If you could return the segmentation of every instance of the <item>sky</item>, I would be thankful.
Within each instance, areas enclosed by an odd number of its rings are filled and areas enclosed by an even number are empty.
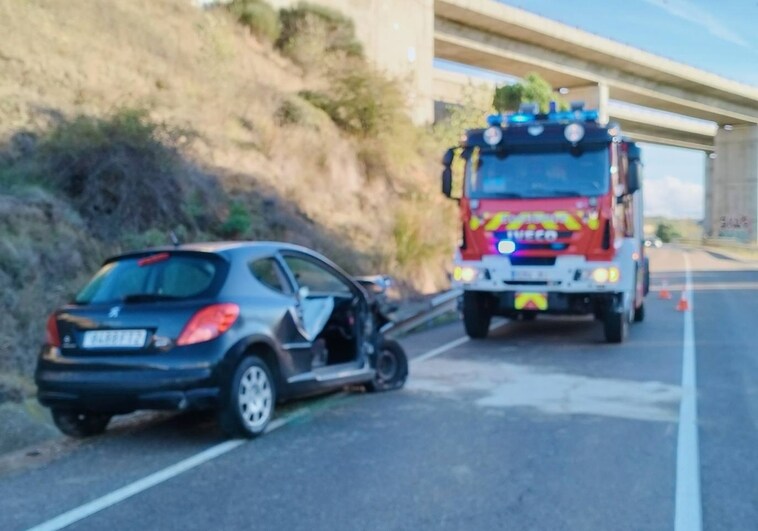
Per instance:
[[[498,0],[503,2],[625,44],[741,82],[758,86],[758,0]],[[645,215],[661,215],[674,218],[685,217],[699,219],[703,214],[703,184],[706,155],[699,151],[643,144],[643,159],[645,163]]]

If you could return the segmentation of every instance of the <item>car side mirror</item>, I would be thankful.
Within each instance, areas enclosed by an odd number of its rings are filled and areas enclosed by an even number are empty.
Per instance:
[[[309,288],[305,286],[301,286],[298,290],[297,295],[298,300],[300,301],[304,300],[308,297],[310,292]]]

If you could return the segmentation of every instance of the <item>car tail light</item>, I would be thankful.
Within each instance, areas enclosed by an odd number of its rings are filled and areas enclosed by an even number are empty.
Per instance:
[[[216,304],[205,307],[195,313],[185,326],[177,341],[177,345],[181,346],[194,344],[212,340],[229,330],[239,316],[240,309],[236,304],[226,303],[221,304]]]
[[[45,340],[47,344],[52,346],[59,347],[61,346],[60,338],[57,325],[57,317],[55,313],[54,313],[49,316],[47,321],[46,328]]]

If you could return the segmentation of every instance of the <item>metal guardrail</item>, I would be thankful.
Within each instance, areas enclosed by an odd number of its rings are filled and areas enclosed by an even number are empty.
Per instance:
[[[391,322],[382,327],[381,331],[388,337],[394,337],[410,331],[446,313],[457,310],[458,306],[458,300],[462,294],[462,290],[450,290],[450,291],[439,294],[428,301],[426,307],[410,316],[398,321]]]

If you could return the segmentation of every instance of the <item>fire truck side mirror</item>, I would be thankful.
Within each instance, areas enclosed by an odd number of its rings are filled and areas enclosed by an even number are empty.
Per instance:
[[[451,198],[452,196],[452,176],[451,165],[453,158],[453,148],[452,148],[447,150],[447,151],[443,157],[442,162],[444,166],[444,169],[442,173],[442,192],[446,197]]]
[[[628,193],[632,194],[636,192],[640,189],[640,168],[641,164],[639,160],[630,160],[630,162],[627,177],[627,185]]]

